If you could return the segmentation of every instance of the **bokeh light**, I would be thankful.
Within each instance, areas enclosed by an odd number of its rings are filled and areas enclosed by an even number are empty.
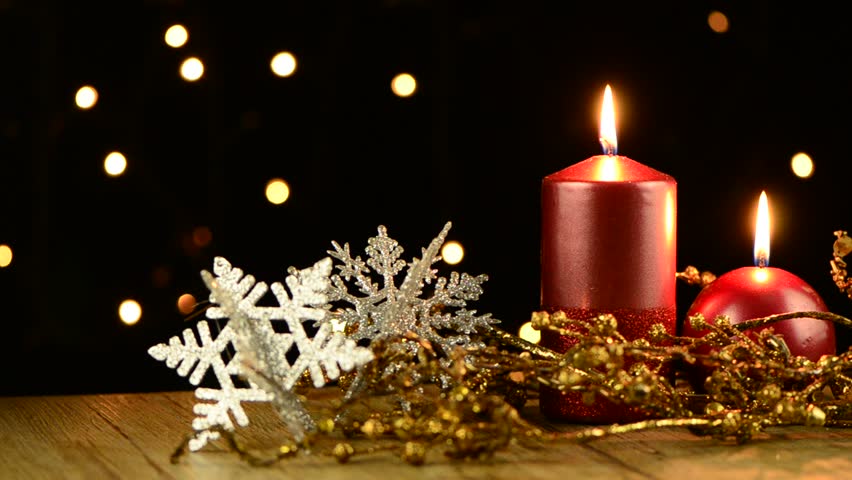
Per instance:
[[[520,327],[519,332],[519,336],[523,339],[532,343],[539,343],[541,338],[541,332],[533,328],[531,322],[526,322]]]
[[[94,87],[86,85],[77,90],[75,97],[75,102],[78,108],[85,110],[93,107],[97,103],[98,97],[97,91]]]
[[[171,269],[167,266],[163,265],[159,265],[154,268],[151,273],[151,281],[153,286],[157,288],[163,288],[169,285],[171,281],[172,277]]]
[[[441,250],[441,256],[444,262],[451,265],[459,264],[464,256],[464,250],[461,244],[456,241],[451,241],[444,244]]]
[[[141,317],[142,309],[139,303],[131,299],[127,299],[120,304],[118,313],[120,320],[127,325],[133,325],[137,323]]]
[[[191,82],[196,81],[202,77],[204,73],[204,66],[201,60],[196,57],[189,57],[181,64],[180,71],[180,75],[186,80]]]
[[[273,57],[270,63],[270,66],[274,74],[281,77],[287,77],[293,74],[297,65],[295,57],[289,52],[284,51],[277,54]]]
[[[185,45],[188,40],[188,32],[184,26],[179,24],[175,24],[168,28],[165,34],[164,38],[167,45],[173,48],[179,48]]]
[[[808,154],[801,152],[794,155],[791,160],[791,169],[795,175],[801,178],[808,178],[813,175],[814,167],[813,161]]]
[[[202,248],[208,246],[212,240],[212,233],[209,227],[205,226],[199,226],[194,228],[192,234],[192,239],[194,246]]]
[[[283,204],[289,198],[290,192],[289,186],[284,180],[276,178],[269,181],[267,184],[265,192],[266,197],[269,202],[278,205]]]
[[[728,31],[729,27],[729,21],[726,15],[718,11],[712,11],[708,16],[707,21],[709,26],[714,32],[719,33],[724,33]]]
[[[403,73],[394,77],[391,83],[391,87],[394,94],[401,97],[408,97],[414,94],[417,87],[416,81],[414,77],[407,73]]]
[[[104,161],[104,169],[107,174],[111,176],[120,176],[125,172],[127,164],[126,158],[121,152],[114,151],[107,155]]]
[[[188,293],[183,293],[185,294],[180,295],[177,301],[177,306],[178,310],[181,314],[186,315],[190,314],[194,310],[197,303],[196,298],[192,295]]]
[[[11,247],[5,244],[0,244],[0,268],[8,267],[11,263],[13,258],[13,253]]]

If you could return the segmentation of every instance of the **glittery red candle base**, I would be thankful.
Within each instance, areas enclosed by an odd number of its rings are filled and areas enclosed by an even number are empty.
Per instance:
[[[625,423],[639,421],[649,418],[648,414],[638,409],[614,403],[598,395],[592,405],[584,404],[580,393],[564,393],[552,388],[542,386],[540,392],[540,408],[543,414],[553,420],[569,421],[577,423],[596,424]],[[580,320],[593,318],[603,313],[612,313],[618,322],[618,330],[626,339],[631,340],[646,337],[651,325],[662,324],[668,332],[674,335],[676,331],[676,309],[672,308],[640,309],[620,309],[603,312],[585,309],[573,309],[563,310],[569,318]],[[549,330],[542,331],[541,345],[562,354],[575,344],[576,340]]]

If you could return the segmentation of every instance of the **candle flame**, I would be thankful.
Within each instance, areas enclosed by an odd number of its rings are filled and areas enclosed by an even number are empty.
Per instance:
[[[768,202],[766,193],[762,190],[759,200],[757,213],[754,252],[754,257],[755,265],[759,267],[765,267],[769,265],[770,243],[770,224]]]
[[[615,117],[612,91],[610,86],[606,84],[602,105],[600,127],[600,136],[599,140],[603,148],[605,155],[615,155],[617,152],[617,140],[615,126]]]

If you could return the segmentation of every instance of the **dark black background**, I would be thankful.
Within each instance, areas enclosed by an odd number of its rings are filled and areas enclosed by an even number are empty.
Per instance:
[[[617,107],[619,152],[675,177],[678,182],[678,269],[690,265],[720,273],[752,263],[753,213],[760,190],[767,190],[773,212],[772,265],[795,272],[818,290],[832,311],[849,316],[852,305],[833,285],[828,271],[834,230],[851,228],[847,137],[852,128],[849,80],[843,71],[849,59],[848,21],[832,4],[722,1],[596,2],[493,1],[225,2],[180,1],[64,2],[0,1],[0,239],[15,250],[13,265],[0,271],[4,394],[125,392],[188,388],[187,382],[147,355],[146,348],[179,333],[186,325],[174,302],[184,292],[207,298],[198,274],[219,254],[266,281],[283,280],[287,266],[306,267],[324,256],[332,241],[349,242],[359,254],[380,224],[406,249],[404,257],[417,256],[448,220],[454,223],[449,237],[464,244],[468,255],[454,270],[489,276],[484,295],[473,307],[500,319],[513,332],[538,306],[539,200],[541,177],[600,152],[597,120],[603,86],[613,86]],[[285,177],[292,189],[290,201],[278,207],[265,202],[262,189],[271,177]],[[290,79],[272,76],[268,60],[281,49],[293,52],[300,64]],[[181,61],[192,54],[203,58],[207,72],[199,82],[187,83],[176,74]],[[117,304],[131,296],[145,309],[140,323],[128,328],[117,319]],[[418,79],[417,94],[404,100],[390,93],[390,78],[407,71]],[[117,148],[130,162],[125,176],[108,179],[101,168],[105,154]],[[811,154],[816,174],[806,181],[793,176],[788,161],[799,150]],[[89,112],[74,107],[73,94],[86,83],[99,88],[100,102]],[[163,32],[174,22],[188,26],[189,43],[177,51],[163,44]],[[711,31],[706,18],[713,9],[726,13],[732,27],[724,35]],[[188,238],[197,226],[209,226],[214,236],[210,246],[195,249]],[[678,310],[685,311],[697,291],[679,284]],[[167,285],[156,287],[151,277],[158,268],[170,273]],[[839,348],[848,347],[850,334],[839,331]]]

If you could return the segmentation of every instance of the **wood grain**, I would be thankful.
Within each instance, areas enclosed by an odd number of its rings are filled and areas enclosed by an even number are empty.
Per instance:
[[[348,480],[385,478],[395,480],[407,478],[445,480],[454,478],[527,480],[544,479],[716,479],[794,479],[819,480],[852,478],[852,430],[796,427],[778,428],[745,445],[734,445],[694,436],[683,428],[633,433],[580,444],[564,441],[533,449],[514,445],[486,461],[455,461],[445,458],[438,450],[431,452],[424,466],[410,466],[389,452],[355,457],[345,465],[323,455],[301,455],[264,467],[250,466],[220,442],[213,442],[201,451],[183,456],[177,464],[170,463],[170,455],[189,431],[194,401],[193,392],[160,392],[154,393],[0,398],[0,479],[81,479],[140,478],[144,479],[313,478]],[[287,438],[274,411],[266,403],[248,406],[252,425],[238,433],[249,447],[274,447]],[[554,430],[573,431],[580,427],[572,425],[550,425]],[[527,416],[534,417],[538,414],[530,409]]]

